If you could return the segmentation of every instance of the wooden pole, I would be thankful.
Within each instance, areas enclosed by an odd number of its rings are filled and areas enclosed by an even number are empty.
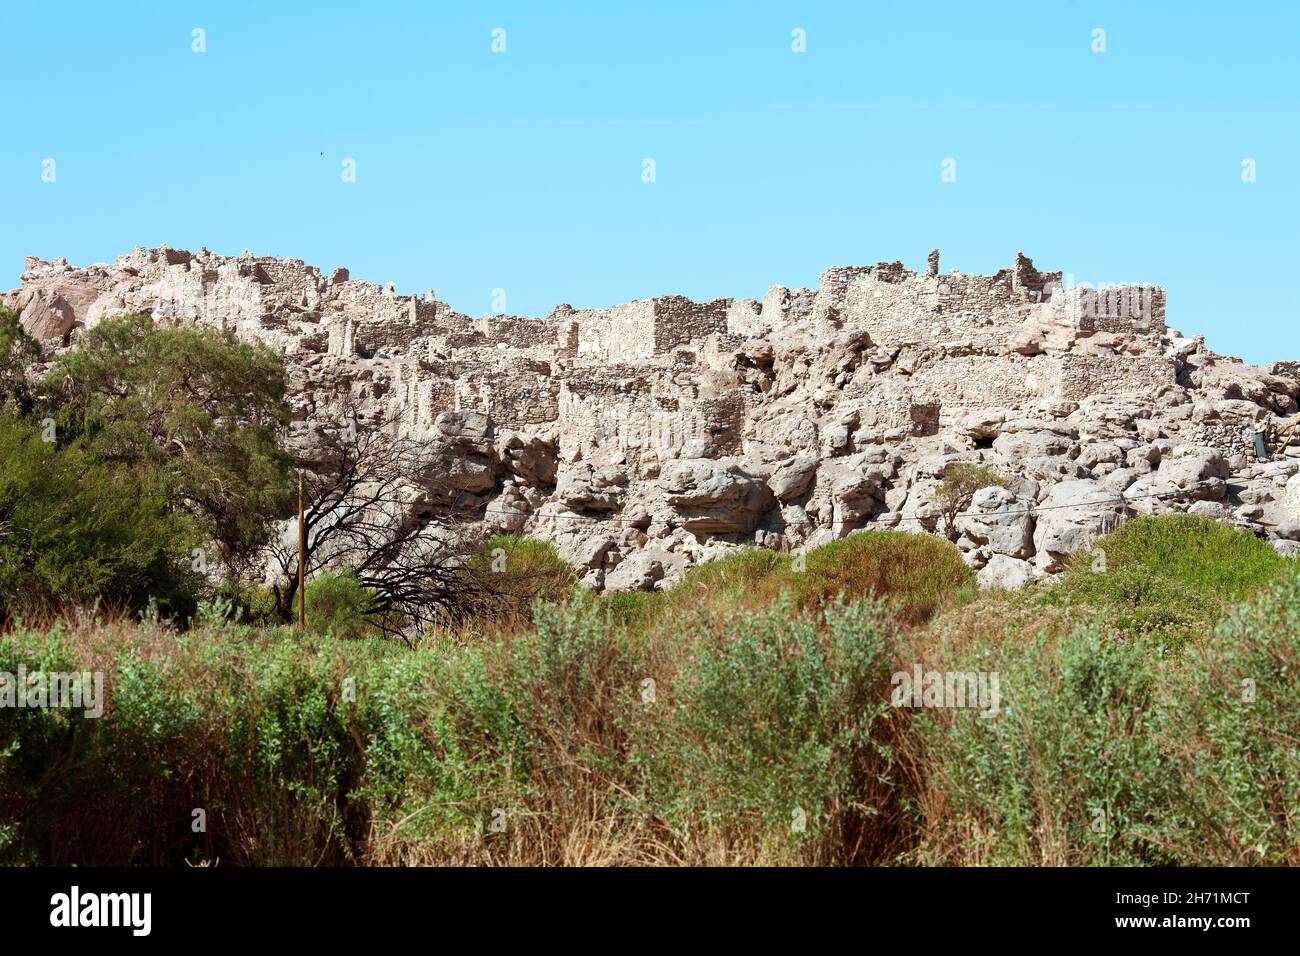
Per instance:
[[[300,628],[305,629],[305,592],[304,569],[305,536],[303,520],[303,473],[300,469],[299,476],[298,517],[299,543],[298,567],[299,615]]]

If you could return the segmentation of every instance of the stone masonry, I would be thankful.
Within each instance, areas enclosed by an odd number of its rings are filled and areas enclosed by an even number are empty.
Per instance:
[[[446,451],[446,471],[424,479],[475,516],[478,532],[520,531],[551,539],[593,589],[663,588],[689,567],[747,545],[797,551],[873,527],[936,532],[935,491],[947,466],[962,461],[986,464],[1010,479],[1005,488],[985,488],[959,520],[959,546],[984,585],[1018,586],[1059,570],[1066,558],[1133,514],[1186,510],[1248,527],[1287,555],[1300,549],[1300,448],[1261,462],[1252,451],[1255,428],[1294,418],[1300,409],[1300,363],[1283,361],[1259,368],[1219,354],[1165,326],[1165,290],[1154,287],[1065,288],[1060,272],[1039,272],[1023,254],[993,276],[940,273],[937,249],[920,274],[897,262],[828,269],[815,289],[771,288],[762,299],[718,299],[701,304],[673,294],[596,310],[559,305],[545,319],[496,315],[470,318],[427,292],[409,295],[290,259],[193,253],[162,246],[84,268],[29,257],[20,288],[0,297],[53,355],[105,317],[138,310],[163,323],[203,323],[267,342],[286,357],[299,441],[316,420],[347,405],[375,421],[396,414],[403,432]]]

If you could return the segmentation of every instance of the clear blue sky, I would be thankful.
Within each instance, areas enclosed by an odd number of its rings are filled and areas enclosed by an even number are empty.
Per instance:
[[[824,267],[900,258],[917,269],[936,245],[945,271],[993,272],[1022,248],[1042,268],[1072,272],[1078,281],[1147,281],[1169,288],[1169,324],[1252,361],[1300,357],[1300,69],[1298,4],[1133,2],[969,3],[784,2],[398,3],[10,3],[0,7],[9,114],[0,155],[0,285],[16,286],[24,255],[65,256],[76,265],[111,260],[138,244],[290,256],[413,292],[430,287],[459,310],[482,315],[502,287],[510,313],[544,315],[557,301],[592,307],[658,294],[761,296],[770,284],[814,285]],[[207,53],[192,53],[193,29],[206,30]],[[506,30],[506,53],[492,53],[492,29]],[[806,30],[807,53],[791,51],[793,29]],[[940,181],[944,159],[956,159],[957,182]],[[341,181],[343,159],[355,159],[357,182]],[[1256,160],[1257,182],[1242,182],[1244,158]],[[44,159],[56,160],[56,182],[41,182]],[[1106,30],[1106,53],[1092,52],[1096,27]],[[645,157],[655,159],[655,183],[641,181]]]

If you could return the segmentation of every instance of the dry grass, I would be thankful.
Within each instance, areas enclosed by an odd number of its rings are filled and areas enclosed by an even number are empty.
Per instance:
[[[1087,607],[1027,594],[969,594],[969,572],[951,562],[943,541],[857,534],[793,571],[788,556],[756,551],[691,572],[682,588],[665,594],[588,599],[543,611],[527,627],[511,614],[428,639],[414,650],[378,641],[343,642],[286,629],[212,628],[185,632],[108,615],[72,615],[0,637],[0,667],[17,658],[103,672],[108,686],[106,716],[91,729],[57,715],[39,729],[0,712],[0,859],[54,864],[655,866],[907,864],[1300,863],[1300,734],[1296,733],[1300,585],[1178,651],[1143,642]],[[888,673],[918,664],[925,670],[1001,669],[1011,712],[988,724],[971,715],[886,708],[852,747],[837,737],[871,701],[888,699]],[[881,655],[870,673],[848,669],[833,629],[864,637],[883,621]],[[886,606],[837,626],[827,598],[881,593]],[[1101,780],[1117,830],[1100,839],[1086,825]],[[1243,676],[1260,681],[1262,703],[1244,716],[1234,704]],[[795,839],[784,817],[794,799],[812,810],[810,834]],[[851,676],[858,688],[832,709],[799,717],[809,700],[828,708]],[[810,739],[831,745],[835,775],[826,778]],[[191,831],[191,810],[208,809],[208,832]],[[345,704],[341,687],[355,680],[358,704]],[[645,680],[654,680],[654,701],[642,699]],[[1089,704],[1096,679],[1109,689]],[[4,750],[17,732],[23,747]]]

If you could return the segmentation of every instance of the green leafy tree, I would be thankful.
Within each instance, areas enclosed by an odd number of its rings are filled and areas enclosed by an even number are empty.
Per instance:
[[[336,574],[330,573],[323,574],[308,582],[305,593],[308,625],[315,632],[345,639],[359,638],[370,630],[368,616],[375,598],[362,584],[353,570],[348,569]]]
[[[170,507],[196,516],[219,552],[214,557],[236,572],[245,569],[270,537],[274,521],[293,513],[292,460],[279,442],[290,419],[282,358],[267,346],[240,341],[230,332],[195,326],[168,328],[157,326],[148,315],[133,314],[101,322],[78,339],[77,346],[61,357],[46,377],[46,398],[57,411],[61,441],[73,442],[91,457],[142,484],[156,484]]]
[[[33,403],[27,369],[39,359],[41,354],[40,346],[21,326],[17,313],[5,307],[0,307],[0,407],[21,413],[29,412]]]
[[[149,494],[151,488],[92,459],[83,449],[46,442],[38,424],[0,410],[0,584],[0,609],[5,615],[55,607],[60,604],[91,604],[96,602],[119,609],[137,610],[153,602],[166,612],[187,616],[204,581],[191,556],[205,536],[195,516],[166,507],[165,499]]]

